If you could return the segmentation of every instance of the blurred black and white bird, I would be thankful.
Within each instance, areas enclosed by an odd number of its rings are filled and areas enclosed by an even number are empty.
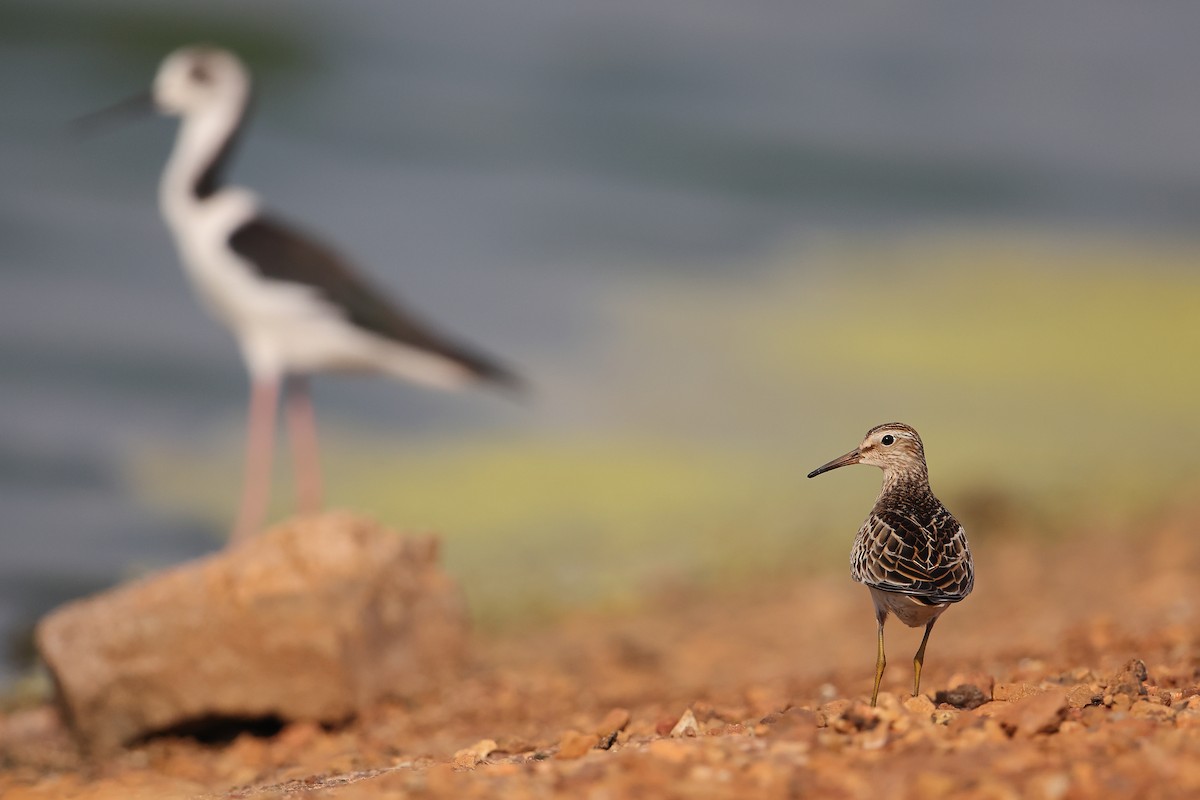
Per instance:
[[[377,373],[447,390],[481,383],[517,389],[520,378],[496,360],[436,329],[380,292],[327,246],[265,214],[256,195],[244,188],[224,185],[225,172],[247,116],[252,81],[243,63],[231,52],[211,46],[188,46],[170,53],[161,64],[150,92],[93,116],[93,120],[116,110],[154,110],[180,119],[179,133],[161,178],[158,201],[188,276],[207,308],[235,334],[252,381],[243,494],[232,537],[237,540],[258,531],[268,503],[277,406],[283,389],[287,422],[296,464],[297,495],[302,511],[319,509],[322,491],[314,419],[306,378],[316,372],[339,371]]]
[[[809,478],[846,465],[869,464],[883,469],[883,485],[879,496],[855,539],[851,559],[851,577],[870,589],[878,624],[877,660],[871,705],[875,707],[885,663],[883,630],[890,612],[910,627],[926,626],[923,637],[914,659],[914,697],[919,693],[921,673],[930,632],[939,617],[949,606],[966,598],[974,587],[974,565],[963,528],[935,496],[930,486],[923,444],[916,430],[902,423],[885,423],[869,430],[858,447],[808,473]]]

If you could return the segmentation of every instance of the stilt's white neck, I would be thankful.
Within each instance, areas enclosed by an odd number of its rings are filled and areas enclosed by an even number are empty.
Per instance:
[[[190,110],[183,115],[175,144],[161,179],[159,193],[160,205],[165,218],[172,227],[178,227],[210,195],[217,189],[217,181],[245,114],[248,97],[248,85],[244,87],[232,87],[231,91],[202,108]]]

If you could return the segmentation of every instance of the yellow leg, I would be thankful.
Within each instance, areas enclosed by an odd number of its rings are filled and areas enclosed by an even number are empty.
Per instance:
[[[925,654],[926,645],[933,627],[937,618],[935,617],[927,623],[923,637],[919,648],[914,658],[914,687],[913,696],[915,697],[919,694],[920,680]]]
[[[886,612],[878,616],[878,643],[877,660],[874,683],[871,701],[871,706],[876,707],[880,683],[886,664],[884,645],[884,623],[886,619]]]

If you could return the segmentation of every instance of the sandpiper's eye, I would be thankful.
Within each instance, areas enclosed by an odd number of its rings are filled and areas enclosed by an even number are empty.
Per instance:
[[[886,446],[890,446],[894,443],[895,439],[892,434],[885,434],[881,439],[881,443]]]

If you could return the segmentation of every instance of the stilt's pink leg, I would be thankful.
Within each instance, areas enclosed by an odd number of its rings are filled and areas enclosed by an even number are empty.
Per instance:
[[[272,458],[274,443],[275,418],[278,399],[279,384],[276,378],[253,381],[249,413],[243,491],[240,510],[230,539],[231,543],[239,542],[257,533],[264,520],[270,492]]]
[[[307,379],[303,377],[294,377],[289,380],[286,403],[290,442],[293,454],[298,508],[304,513],[315,513],[321,509],[323,488],[319,461],[316,422]]]

